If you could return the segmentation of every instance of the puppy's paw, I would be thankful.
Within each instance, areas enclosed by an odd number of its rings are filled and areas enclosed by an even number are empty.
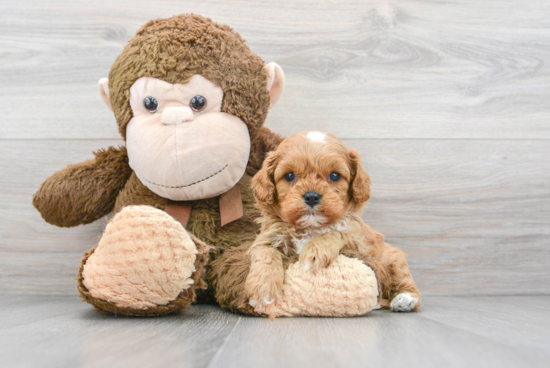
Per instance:
[[[300,253],[299,261],[303,268],[307,271],[312,270],[316,270],[328,267],[331,263],[335,261],[338,256],[338,249],[334,247],[319,245],[313,240],[308,243]]]
[[[246,292],[249,297],[249,303],[252,307],[256,307],[263,306],[271,304],[282,297],[282,284],[280,287],[274,283],[268,283],[263,285],[248,286],[247,289],[251,287],[253,289]]]
[[[253,263],[245,283],[245,292],[249,299],[249,304],[254,307],[260,305],[269,305],[281,297],[283,292],[284,270],[282,266],[275,265],[269,257],[263,255],[259,261]]]
[[[409,312],[413,310],[417,306],[419,302],[419,298],[416,294],[408,293],[400,293],[394,297],[390,304],[390,308],[392,312]]]

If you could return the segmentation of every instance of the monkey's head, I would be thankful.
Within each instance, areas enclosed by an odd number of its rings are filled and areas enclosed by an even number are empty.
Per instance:
[[[141,28],[125,47],[112,66],[108,79],[99,80],[99,89],[101,96],[114,113],[122,136],[126,141],[130,165],[143,184],[160,196],[174,200],[193,200],[214,197],[231,189],[240,179],[246,170],[254,141],[260,133],[269,108],[276,103],[284,88],[284,76],[280,67],[274,63],[265,65],[262,59],[250,50],[243,39],[228,26],[218,24],[201,16],[188,14],[151,21]]]

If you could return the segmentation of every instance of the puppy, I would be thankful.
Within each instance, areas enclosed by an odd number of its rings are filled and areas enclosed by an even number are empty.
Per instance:
[[[334,136],[319,131],[298,132],[283,141],[276,151],[269,152],[261,169],[252,179],[252,187],[258,206],[262,213],[260,218],[261,232],[248,250],[251,266],[245,284],[245,289],[251,305],[269,304],[281,297],[284,278],[284,271],[288,263],[298,260],[304,269],[313,271],[328,266],[341,254],[359,259],[374,270],[378,282],[380,307],[397,312],[407,312],[416,310],[421,306],[420,294],[411,276],[404,253],[384,242],[384,237],[363,222],[359,215],[370,194],[370,178],[360,165],[360,156],[353,150],[349,150]]]

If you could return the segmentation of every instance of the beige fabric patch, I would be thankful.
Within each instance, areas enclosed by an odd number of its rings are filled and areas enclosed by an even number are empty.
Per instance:
[[[285,273],[285,281],[283,287],[283,297],[272,304],[257,306],[254,311],[273,317],[308,316],[324,316],[329,317],[358,316],[363,315],[372,310],[377,305],[378,293],[377,280],[373,270],[357,259],[350,258],[340,255],[329,267],[314,271],[305,271],[299,262],[290,265]]]
[[[243,210],[242,198],[239,183],[230,190],[219,197],[220,214],[221,224],[222,227],[242,217],[244,212]]]
[[[192,207],[191,202],[179,201],[175,201],[167,200],[167,203],[165,207],[165,212],[171,216],[176,220],[181,223],[184,228],[186,228],[191,215]]]
[[[193,282],[191,276],[195,269],[194,264],[197,252],[195,245],[181,224],[163,211],[147,206],[128,206],[116,215],[108,225],[95,251],[87,261],[83,269],[84,285],[94,297],[113,303],[119,307],[128,307],[136,309],[142,309],[166,304],[175,299],[184,290],[188,289]]]

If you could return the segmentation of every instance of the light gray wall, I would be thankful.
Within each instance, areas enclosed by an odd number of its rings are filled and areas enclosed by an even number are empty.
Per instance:
[[[97,79],[104,77],[125,43],[146,20],[193,11],[234,27],[266,61],[276,61],[286,71],[286,92],[271,112],[266,125],[284,136],[305,128],[329,131],[360,152],[373,181],[372,199],[363,218],[408,254],[413,274],[424,294],[450,295],[549,294],[550,290],[550,26],[550,2],[544,0],[382,1],[289,0],[285,1],[40,1],[1,1],[0,6],[0,96],[2,115],[0,122],[0,293],[74,294],[74,278],[82,252],[96,244],[106,220],[73,229],[60,229],[45,223],[31,205],[31,196],[46,177],[65,166],[91,157],[91,150],[121,143],[112,113],[104,106],[96,90]]]

